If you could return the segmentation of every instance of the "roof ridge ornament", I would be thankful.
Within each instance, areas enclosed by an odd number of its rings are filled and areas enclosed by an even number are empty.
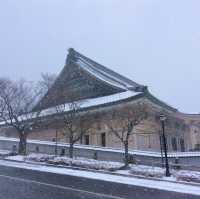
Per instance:
[[[75,60],[76,63],[76,59],[77,59],[75,55],[76,53],[76,52],[73,48],[69,48],[68,51],[68,53],[66,61],[66,65],[68,64],[72,64]]]

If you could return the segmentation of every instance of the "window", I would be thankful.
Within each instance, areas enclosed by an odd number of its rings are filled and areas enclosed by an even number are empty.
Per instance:
[[[35,150],[37,154],[38,152],[39,154],[39,146],[36,146]]]
[[[101,136],[101,146],[105,147],[106,145],[106,133],[102,133]]]
[[[65,154],[65,149],[63,147],[61,150],[60,156],[64,156]]]
[[[84,138],[84,143],[85,145],[89,145],[89,135],[85,135]]]
[[[14,145],[12,147],[12,152],[15,153],[17,152],[17,147],[18,146]]]
[[[180,140],[180,145],[182,153],[183,152],[185,151],[185,146],[184,139],[182,137]]]
[[[173,151],[177,151],[177,140],[174,136],[173,138],[171,138],[172,149]]]
[[[176,121],[174,124],[174,126],[176,129],[180,129],[181,125],[180,123]]]
[[[193,149],[197,150],[200,150],[200,144],[195,144],[195,148]]]

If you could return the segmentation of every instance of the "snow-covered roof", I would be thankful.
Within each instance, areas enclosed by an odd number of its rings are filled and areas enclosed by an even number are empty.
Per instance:
[[[135,82],[121,75],[102,65],[101,65],[85,56],[77,52],[73,49],[70,49],[69,52],[70,55],[69,58],[72,61],[80,67],[82,68],[92,75],[101,80],[107,83],[112,86],[125,90],[143,91],[146,87]]]
[[[87,108],[95,106],[102,105],[110,103],[119,101],[136,96],[137,95],[141,94],[141,92],[137,92],[129,91],[130,90],[123,92],[107,96],[94,98],[79,101],[75,102],[79,105],[80,109]],[[46,116],[51,115],[56,113],[56,111],[55,107],[53,107],[46,109],[42,110],[41,114],[39,115],[43,116]],[[65,103],[63,107],[65,108],[64,112],[70,111],[70,107],[71,103]]]
[[[92,98],[86,100],[82,100],[74,102],[73,103],[77,103],[80,109],[92,107],[106,104],[119,101],[122,100],[133,97],[137,95],[141,94],[141,92],[137,92],[131,91],[128,90],[128,91],[123,92],[107,96],[102,97]],[[30,117],[28,114],[24,116],[23,115],[18,118],[19,121],[25,121],[26,119],[29,120],[33,119],[38,116],[41,117],[49,116],[57,113],[56,107],[49,107],[51,108],[44,109],[41,111],[39,115],[38,114],[37,112],[30,113]],[[67,112],[71,110],[70,107],[70,106],[72,103],[67,103],[59,106],[62,106],[62,112]],[[5,123],[6,122],[2,121],[0,122],[0,126],[3,125],[5,125]]]

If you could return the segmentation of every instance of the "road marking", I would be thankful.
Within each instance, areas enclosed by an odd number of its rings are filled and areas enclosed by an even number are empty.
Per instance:
[[[103,197],[111,199],[125,199],[117,196],[110,195],[106,195],[101,193],[97,193],[84,190],[71,188],[72,187],[65,187],[60,185],[56,185],[42,182],[39,182],[34,180],[30,180],[22,178],[15,177],[4,175],[0,175],[0,177],[5,178],[12,180],[14,180],[28,183],[32,183],[41,185],[48,186],[55,188],[68,190],[78,192],[90,194]]]

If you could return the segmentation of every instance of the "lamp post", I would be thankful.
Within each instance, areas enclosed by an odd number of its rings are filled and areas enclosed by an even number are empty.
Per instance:
[[[162,135],[163,134],[159,133],[160,137],[159,135],[160,141],[160,145],[161,159],[162,167],[164,167],[164,163],[163,154],[163,142]]]
[[[58,132],[56,128],[56,134],[55,147],[55,154],[57,157],[58,153]]]
[[[160,118],[162,129],[162,138],[164,151],[165,157],[165,163],[166,173],[166,177],[170,177],[169,165],[168,161],[167,150],[167,143],[165,133],[165,126],[166,116],[162,114],[161,113]]]

